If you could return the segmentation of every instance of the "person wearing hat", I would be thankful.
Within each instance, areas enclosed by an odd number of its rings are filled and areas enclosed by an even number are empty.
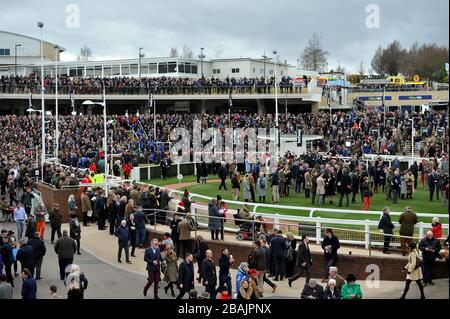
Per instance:
[[[356,279],[355,275],[351,274],[348,274],[346,278],[346,282],[342,287],[341,291],[342,299],[362,299],[362,292],[360,286],[360,284],[356,283]]]
[[[307,284],[306,282],[303,290],[301,294],[301,299],[324,299],[324,291],[322,286],[317,284],[317,282],[315,279],[311,279]]]
[[[442,238],[442,225],[443,224],[439,223],[439,218],[435,216],[435,217],[432,218],[432,227],[431,231],[432,231],[435,238],[440,239]]]
[[[423,278],[420,260],[418,251],[416,243],[409,243],[408,248],[409,248],[408,263],[401,272],[407,272],[405,288],[400,299],[405,299],[410,287],[411,282],[414,281],[416,282],[419,288],[421,295],[421,299],[425,299],[424,291],[423,286],[421,281]]]
[[[400,216],[398,221],[401,226],[400,227],[400,241],[402,253],[403,256],[406,256],[407,252],[407,248],[412,239],[411,237],[414,235],[414,226],[418,223],[418,219],[416,214],[412,212],[411,208],[406,207],[404,211]]]

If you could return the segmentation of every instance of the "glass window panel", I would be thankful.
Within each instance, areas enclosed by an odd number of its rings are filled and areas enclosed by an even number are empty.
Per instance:
[[[112,75],[120,75],[120,67],[118,66],[112,66]]]
[[[163,73],[167,73],[167,63],[165,62],[161,63],[159,63],[158,66],[158,73],[162,74]]]
[[[103,73],[104,71],[104,76],[111,76],[112,68],[109,66],[104,66]]]
[[[87,77],[95,75],[94,74],[94,68],[91,66],[87,67],[86,68],[86,75]]]
[[[129,65],[122,65],[122,76],[127,75],[131,74],[130,73],[130,70]]]
[[[196,64],[192,64],[191,67],[191,73],[193,74],[197,74],[198,72],[198,66]]]
[[[169,62],[168,65],[168,73],[176,73],[176,62]]]
[[[70,68],[69,72],[69,76],[72,77],[76,76],[77,74],[77,69],[75,68]]]
[[[130,75],[137,75],[139,72],[138,64],[131,64],[130,67]]]
[[[141,64],[141,74],[143,75],[147,75],[149,73],[149,69],[148,64]]]
[[[183,63],[179,63],[179,72],[181,73],[185,73],[185,64]]]
[[[155,63],[150,63],[149,66],[149,74],[156,74],[157,72],[157,64]]]

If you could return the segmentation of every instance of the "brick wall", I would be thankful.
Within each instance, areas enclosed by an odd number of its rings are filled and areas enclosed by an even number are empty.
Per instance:
[[[379,267],[380,275],[380,280],[391,280],[396,281],[405,279],[405,274],[400,272],[407,262],[402,258],[374,256],[370,257],[350,255],[340,255],[336,265],[339,269],[339,273],[344,277],[348,274],[353,273],[359,281],[365,279],[372,271],[375,265]],[[238,242],[227,242],[206,240],[208,247],[212,250],[214,258],[217,261],[222,249],[226,247],[235,259],[234,269],[242,262],[247,261],[248,255],[252,252],[252,247]],[[324,266],[323,254],[312,251],[313,269],[313,278],[322,278]],[[437,260],[435,267],[434,276],[435,279],[448,277],[448,272],[445,262],[441,260]],[[148,240],[161,237],[164,233],[158,232],[153,229],[148,228]]]

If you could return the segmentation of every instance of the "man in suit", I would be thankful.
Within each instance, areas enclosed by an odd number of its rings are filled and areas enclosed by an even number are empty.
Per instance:
[[[205,285],[206,289],[210,296],[210,299],[215,299],[216,297],[216,289],[217,279],[215,262],[212,260],[213,255],[211,250],[207,250],[206,252],[206,256],[205,260],[201,264],[203,283]]]
[[[275,265],[275,276],[274,281],[282,281],[285,273],[284,265],[284,261],[287,254],[287,247],[285,239],[281,235],[281,231],[276,230],[278,231],[274,231],[274,238],[272,238],[270,246],[270,253],[273,258]]]
[[[184,261],[180,264],[178,272],[178,279],[179,295],[175,299],[181,299],[185,294],[194,289],[194,277],[193,256],[191,253],[188,253]]]
[[[301,277],[306,272],[306,284],[308,284],[310,280],[312,271],[312,261],[309,246],[309,237],[303,234],[301,244],[299,245],[297,259],[297,263],[299,267],[299,272],[292,277],[288,279],[288,283],[290,287],[294,281]]]
[[[346,207],[349,207],[349,195],[351,192],[351,179],[345,168],[342,171],[342,176],[340,181],[338,177],[339,200],[339,207],[342,207],[342,203],[345,195],[346,201]]]
[[[151,243],[151,247],[147,248],[144,255],[144,261],[148,263],[146,269],[148,272],[148,281],[145,287],[143,292],[144,296],[147,296],[147,292],[151,285],[154,284],[154,299],[160,299],[158,296],[158,286],[160,279],[160,272],[162,259],[159,247],[158,246],[158,239],[153,239]]]

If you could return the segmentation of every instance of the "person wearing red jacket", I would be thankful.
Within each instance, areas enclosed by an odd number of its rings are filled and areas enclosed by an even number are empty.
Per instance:
[[[431,231],[432,231],[435,238],[440,239],[442,238],[442,225],[443,224],[439,223],[439,218],[437,217],[433,217],[432,222],[432,227]]]
[[[129,179],[130,174],[132,169],[132,165],[131,167],[130,163],[125,163],[125,164],[123,167],[124,178],[127,179],[125,180]]]
[[[90,171],[95,173],[97,170],[96,163],[94,162],[90,164],[89,169]]]

